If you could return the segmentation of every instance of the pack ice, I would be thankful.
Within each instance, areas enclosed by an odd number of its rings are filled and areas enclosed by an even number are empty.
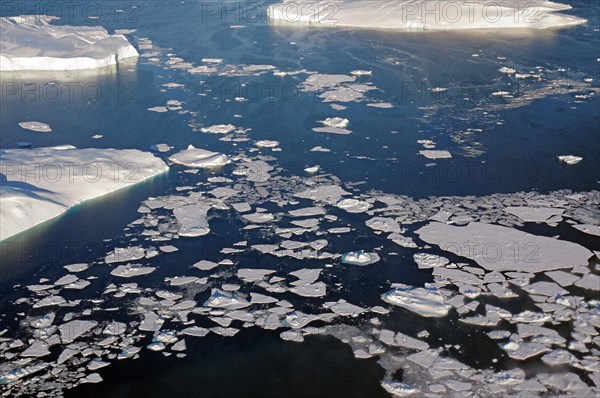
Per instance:
[[[433,0],[358,0],[315,3],[311,0],[285,0],[268,8],[269,20],[274,23],[304,26],[310,25],[407,30],[454,30],[477,29],[509,29],[513,28],[540,29],[560,28],[584,24],[586,20],[558,12],[572,9],[570,5],[543,0],[482,0],[477,2]]]
[[[139,56],[138,52],[123,35],[110,35],[103,27],[71,26],[65,26],[51,25],[52,17],[31,15],[27,16],[6,17],[0,18],[0,71],[57,71],[76,70],[100,68],[116,64],[122,60]]]
[[[163,161],[151,154],[137,150],[97,149],[78,149],[72,146],[65,146],[30,149],[9,149],[0,151],[0,241],[5,239],[61,214],[79,203],[129,186],[166,171],[168,168]]]

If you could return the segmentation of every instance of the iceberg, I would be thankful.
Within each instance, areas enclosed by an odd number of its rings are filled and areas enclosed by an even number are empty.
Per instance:
[[[501,29],[550,29],[570,27],[587,23],[584,19],[558,12],[572,9],[570,5],[544,0],[482,0],[477,2],[433,0],[351,0],[316,3],[310,0],[284,0],[268,8],[269,21],[274,24],[281,24],[301,26],[347,27],[417,31],[434,30]]]
[[[81,202],[101,196],[143,181],[169,169],[163,161],[151,154],[137,150],[97,149],[78,149],[72,146],[63,146],[32,149],[14,149],[0,150],[0,240],[3,240],[59,215]]]
[[[0,19],[0,71],[63,71],[101,68],[112,65],[116,65],[120,61],[138,56],[138,52],[123,35],[110,35],[103,27],[73,26],[66,26],[50,25],[53,17],[30,15],[26,16],[4,17]]]

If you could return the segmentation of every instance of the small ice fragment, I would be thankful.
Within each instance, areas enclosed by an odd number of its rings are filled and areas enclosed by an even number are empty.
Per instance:
[[[379,255],[375,253],[365,253],[364,250],[349,252],[344,254],[341,259],[342,263],[363,266],[372,264],[378,262],[380,259]]]
[[[48,124],[43,123],[39,122],[32,121],[30,122],[20,122],[19,125],[21,128],[37,132],[51,132],[52,130]]]
[[[560,155],[562,156],[558,156],[558,158],[560,161],[569,165],[574,165],[582,161],[583,159],[582,157],[571,155]]]

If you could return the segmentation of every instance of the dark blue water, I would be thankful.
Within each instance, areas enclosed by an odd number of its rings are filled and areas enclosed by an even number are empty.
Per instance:
[[[296,89],[307,75],[279,77],[268,73],[258,76],[200,76],[151,64],[147,59],[98,74],[1,76],[0,148],[15,148],[18,141],[30,141],[34,147],[69,144],[79,147],[148,149],[153,144],[165,142],[180,150],[191,144],[234,155],[236,149],[216,136],[193,131],[188,123],[207,125],[226,123],[249,129],[249,138],[278,140],[282,151],[270,153],[287,176],[298,175],[307,166],[316,164],[345,182],[366,182],[357,188],[362,192],[374,189],[419,198],[448,195],[481,195],[535,190],[543,193],[558,189],[597,190],[600,177],[600,100],[598,94],[600,75],[600,2],[571,1],[574,14],[590,19],[588,25],[562,31],[447,33],[411,33],[345,29],[309,29],[273,26],[244,15],[238,17],[209,14],[204,2],[140,1],[120,5],[127,12],[115,13],[112,4],[98,2],[100,19],[86,18],[86,3],[75,3],[74,15],[66,15],[66,2],[6,2],[1,15],[13,15],[36,8],[63,17],[57,24],[100,24],[108,29],[137,29],[128,37],[137,45],[139,38],[150,37],[164,62],[168,52],[199,65],[203,58],[218,57],[228,64],[271,64],[284,71],[301,70],[346,74],[355,69],[373,70],[372,76],[358,78],[379,88],[366,94],[367,100],[393,103],[394,109],[376,109],[351,101],[343,111],[335,111],[311,94]],[[178,396],[228,397],[233,396],[346,397],[385,396],[379,384],[383,372],[372,362],[353,361],[350,349],[329,339],[315,339],[301,345],[283,342],[267,333],[246,330],[233,340],[214,337],[193,347],[184,361],[146,352],[139,361],[125,361],[100,372],[109,382],[76,390],[73,396],[163,396],[175,390]],[[113,248],[127,242],[122,229],[138,217],[139,202],[149,197],[176,193],[175,187],[198,181],[174,166],[168,174],[79,206],[61,217],[1,243],[0,310],[6,314],[19,311],[8,304],[23,293],[12,285],[35,283],[39,278],[60,275],[64,264],[96,261]],[[410,261],[413,251],[392,248],[401,255],[384,259],[382,267],[332,274],[327,284],[343,281],[348,292],[332,292],[328,299],[346,298],[357,305],[377,305],[383,288],[389,280],[419,285],[431,280],[431,272],[397,266]],[[200,257],[218,261],[220,249],[251,235],[239,235],[240,223],[224,215],[211,220],[211,236],[176,241],[179,252],[150,261],[161,268],[140,284],[152,287],[166,277],[183,271]],[[432,343],[439,335],[454,343],[468,338],[485,350],[495,349],[475,330],[448,331],[452,324],[423,323],[432,333]],[[315,263],[246,255],[237,258],[252,266],[290,271],[319,265]],[[310,130],[331,115],[349,118],[352,135],[342,136],[318,134]],[[565,93],[547,93],[515,106],[490,94],[506,89],[522,99],[539,93],[561,80],[565,87],[582,86]],[[435,162],[419,156],[417,139],[434,139],[439,149],[449,149],[454,158]],[[332,244],[338,253],[360,246],[390,245],[361,234],[337,238]],[[543,82],[515,81],[497,72],[502,65],[524,72],[542,67]],[[167,100],[182,100],[184,109],[197,115],[149,112],[147,108],[164,105]],[[490,367],[494,351],[480,357],[458,352],[450,353],[473,366]],[[54,128],[50,135],[21,130],[18,121],[39,120]],[[585,159],[574,167],[560,164],[557,155],[579,155]],[[421,319],[393,320],[390,329],[414,328]],[[103,279],[83,294],[97,295],[109,279]],[[168,81],[183,84],[183,88],[163,90]],[[308,152],[318,145],[332,149],[329,153]],[[288,296],[298,309],[312,305]],[[579,236],[585,245],[593,249],[598,244]],[[433,87],[447,87],[447,92],[432,94]],[[574,96],[594,93],[580,102]],[[249,98],[245,103],[233,100],[240,95]],[[197,298],[200,302],[209,296],[206,291]],[[483,131],[464,135],[469,128]],[[353,222],[362,223],[364,217],[357,215]],[[212,174],[200,174],[201,181]]]

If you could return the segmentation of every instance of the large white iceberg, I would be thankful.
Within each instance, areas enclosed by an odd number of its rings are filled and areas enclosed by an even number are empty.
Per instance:
[[[92,69],[114,65],[123,60],[139,56],[138,52],[123,35],[110,35],[107,30],[101,27],[50,25],[51,17],[31,15],[27,16],[5,17],[0,18],[0,71],[58,71]]]
[[[97,149],[78,149],[72,146],[65,146],[30,149],[16,149],[0,150],[0,241],[5,239],[61,214],[77,204],[129,186],[166,171],[168,167],[163,161],[151,154],[137,150]]]
[[[587,20],[557,12],[572,9],[569,5],[543,0],[481,0],[476,2],[466,1],[426,0],[350,0],[326,2],[317,2],[310,0],[285,0],[268,8],[269,21],[276,24],[331,26],[406,30],[445,30],[521,28],[538,29],[560,28],[584,24]]]

